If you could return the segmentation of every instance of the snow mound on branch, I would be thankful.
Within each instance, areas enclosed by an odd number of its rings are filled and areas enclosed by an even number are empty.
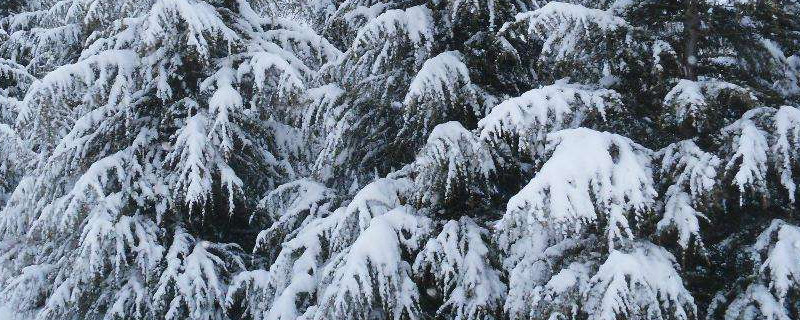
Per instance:
[[[7,201],[7,197],[14,187],[12,175],[21,174],[26,170],[29,165],[29,161],[34,158],[34,152],[28,149],[24,141],[13,128],[5,124],[0,123],[0,152],[0,179],[6,179],[0,182],[0,208],[2,208]]]
[[[491,190],[490,179],[495,170],[493,159],[487,147],[483,142],[478,140],[472,132],[466,130],[459,122],[451,121],[435,127],[428,138],[428,142],[417,157],[414,163],[417,173],[415,181],[418,187],[415,193],[415,197],[418,202],[431,204],[448,203],[455,201],[478,201],[482,198],[488,197]]]
[[[364,43],[368,43],[385,42],[386,38],[380,37],[383,35],[389,36],[402,34],[408,37],[414,44],[421,45],[432,39],[432,33],[430,25],[432,23],[430,10],[423,6],[416,6],[403,10],[397,9],[387,11],[375,18],[369,21],[364,27],[360,28],[354,42],[354,46]]]
[[[603,262],[595,257],[590,260],[570,262],[562,268],[555,270],[551,276],[539,280],[540,284],[533,288],[530,293],[533,308],[528,316],[534,318],[572,318],[584,315],[589,319],[606,320],[621,319],[680,319],[684,320],[693,319],[697,312],[693,297],[683,285],[674,257],[664,249],[647,242],[635,242],[633,246],[620,250],[612,250]],[[553,253],[549,253],[545,259],[554,259]],[[547,266],[543,264],[545,273]]]
[[[25,69],[26,67],[11,60],[0,58],[0,76],[1,76],[21,82],[29,84],[35,81],[37,79]]]
[[[690,193],[692,197],[699,197],[713,189],[716,183],[717,169],[720,165],[721,161],[716,155],[706,152],[699,148],[695,142],[690,140],[685,140],[680,142],[672,144],[659,151],[657,155],[660,159],[660,168],[661,174],[670,177],[674,184],[680,186]]]
[[[397,135],[398,139],[410,139],[417,145],[430,133],[433,127],[448,120],[458,120],[468,123],[483,115],[483,111],[477,101],[476,94],[477,88],[471,81],[469,77],[469,71],[463,60],[463,55],[457,51],[447,51],[425,61],[420,69],[414,77],[404,98],[403,103],[404,120],[403,126]]]
[[[678,234],[678,243],[684,249],[688,248],[691,239],[694,238],[702,247],[702,243],[699,231],[699,218],[706,219],[708,218],[696,209],[706,201],[710,201],[710,195],[714,189],[719,187],[717,181],[721,160],[716,156],[701,150],[692,140],[686,140],[670,145],[658,152],[657,157],[661,159],[659,173],[668,186],[665,195],[666,199],[664,213],[657,225],[657,231],[662,233],[672,230],[676,230]]]
[[[716,111],[716,108],[711,111],[710,107],[718,102],[722,95],[736,96],[746,100],[756,100],[756,98],[746,89],[737,85],[716,79],[703,79],[696,81],[681,79],[664,97],[663,104],[669,108],[669,112],[666,113],[667,121],[676,125],[681,125],[688,121],[691,126],[701,132],[708,124],[711,113]]]
[[[323,271],[323,280],[325,284],[320,294],[320,303],[314,319],[344,318],[369,319],[376,315],[392,319],[414,319],[419,317],[420,310],[418,289],[412,278],[412,269],[410,264],[402,259],[404,255],[415,253],[421,247],[424,236],[428,234],[430,221],[426,218],[409,213],[407,208],[399,207],[381,216],[374,218],[349,249],[334,257]]]
[[[243,183],[208,138],[208,127],[211,123],[206,114],[201,112],[187,119],[186,125],[177,132],[174,145],[167,159],[175,164],[179,171],[179,175],[172,177],[171,185],[176,186],[175,195],[176,199],[183,199],[184,203],[190,207],[190,213],[193,206],[205,204],[212,197],[213,175],[218,173],[220,177],[220,183],[228,190],[229,209],[232,213],[233,207],[233,198],[234,192],[240,191]]]
[[[357,193],[346,207],[337,209],[337,212],[341,211],[343,215],[342,219],[337,221],[332,236],[335,240],[331,244],[339,250],[349,245],[355,237],[369,226],[371,221],[376,217],[383,215],[397,207],[402,205],[409,191],[413,186],[412,181],[405,179],[397,179],[383,178],[372,182],[364,187]]]
[[[234,79],[233,70],[230,68],[222,68],[214,75],[206,80],[200,87],[206,90],[210,90],[211,82],[213,82],[216,88],[208,101],[209,110],[209,114],[214,117],[213,122],[211,126],[209,135],[219,147],[220,151],[226,154],[230,153],[234,146],[232,135],[240,132],[238,127],[231,120],[234,115],[241,112],[243,108],[243,98],[233,86]]]
[[[781,183],[786,189],[792,202],[795,200],[795,193],[797,189],[796,182],[796,174],[793,170],[800,161],[800,129],[800,110],[794,107],[788,106],[783,106],[777,111],[773,117],[774,121],[774,137],[775,141],[772,145],[771,151],[776,155],[777,169],[781,178]]]
[[[607,110],[611,109],[621,104],[619,94],[612,90],[596,88],[577,84],[569,84],[562,80],[554,84],[531,90],[518,97],[509,99],[494,107],[490,113],[483,119],[479,121],[480,136],[482,140],[499,143],[505,139],[509,139],[516,145],[519,152],[534,152],[545,140],[548,133],[564,129],[573,128],[583,125],[585,121],[594,118],[605,120]]]
[[[583,240],[566,239],[556,243],[539,254],[527,258],[520,263],[512,276],[518,276],[517,271],[528,271],[528,283],[520,283],[520,279],[512,278],[512,295],[506,306],[513,319],[547,319],[584,317],[588,319],[612,320],[621,318],[642,320],[693,319],[697,313],[694,299],[684,286],[674,257],[668,251],[649,242],[635,241],[617,250],[611,250],[607,255],[591,254],[575,259],[574,252],[594,247],[595,238],[589,237]],[[527,306],[522,308],[516,304]]]
[[[221,313],[224,309],[228,278],[233,272],[244,269],[244,262],[235,253],[239,246],[228,244],[220,244],[196,239],[184,230],[179,228],[175,234],[173,242],[165,257],[167,264],[165,269],[158,280],[157,288],[153,296],[156,309],[163,311],[165,319],[180,319],[184,318],[199,319],[214,319],[223,317]]]
[[[549,134],[547,149],[551,155],[534,177],[521,191],[509,200],[506,213],[500,224],[507,225],[546,224],[564,233],[581,233],[586,225],[602,221],[606,223],[605,228],[609,248],[613,248],[615,239],[633,238],[628,219],[632,213],[637,221],[644,212],[652,210],[656,193],[650,167],[652,152],[624,137],[609,133],[579,128],[564,130]]]
[[[282,28],[275,30],[267,30],[263,31],[263,36],[266,40],[276,43],[282,48],[294,53],[302,61],[308,66],[315,70],[325,63],[338,59],[343,53],[325,38],[317,34],[308,26],[302,24],[298,24],[297,21],[287,18],[278,17],[274,21]]]
[[[573,56],[579,56],[587,49],[581,48],[588,43],[596,43],[588,39],[597,35],[594,31],[598,31],[603,35],[623,29],[631,28],[623,18],[615,16],[613,12],[585,7],[581,5],[552,1],[535,10],[517,14],[514,21],[506,23],[499,32],[501,33],[515,25],[525,25],[529,34],[534,35],[543,40],[542,56],[561,61]]]
[[[248,53],[249,58],[240,64],[237,73],[237,77],[241,78],[247,74],[252,74],[256,89],[263,91],[269,89],[278,93],[281,97],[285,97],[297,92],[301,92],[305,89],[307,80],[314,74],[304,63],[294,56],[294,54],[283,49],[273,44],[269,43],[264,45],[259,50]]]
[[[683,285],[682,279],[676,268],[674,257],[664,249],[651,244],[643,244],[628,252],[612,251],[595,275],[589,281],[589,285],[584,295],[588,297],[586,307],[593,319],[604,320],[613,320],[622,317],[634,319],[692,319],[696,312],[693,297]]]
[[[321,135],[320,140],[323,140],[329,132],[333,131],[336,125],[335,119],[339,117],[337,113],[337,105],[346,92],[336,84],[327,84],[322,86],[309,89],[306,93],[306,96],[309,100],[308,105],[312,106],[303,115],[301,128],[304,134],[308,136],[315,134]]]
[[[339,208],[328,215],[317,217],[306,222],[295,233],[284,230],[273,230],[288,233],[278,253],[267,274],[252,272],[243,273],[237,276],[228,297],[228,301],[234,301],[237,295],[243,295],[250,308],[247,312],[256,318],[263,317],[271,319],[295,319],[305,313],[314,313],[317,308],[311,308],[317,301],[317,293],[320,289],[321,273],[335,255],[344,255],[377,218],[401,206],[401,199],[412,185],[410,180],[379,179],[362,188],[347,205]],[[305,207],[306,201],[314,198],[321,189],[302,183],[286,185],[287,188],[303,187],[305,196],[296,198],[297,208]],[[274,193],[274,197],[286,193],[287,189]]]
[[[408,92],[405,97],[403,103],[407,105],[413,103],[415,99],[420,99],[424,97],[444,97],[452,95],[460,87],[471,83],[469,79],[469,71],[463,61],[463,55],[456,51],[447,51],[425,61],[409,86]]]
[[[751,254],[755,263],[754,273],[752,277],[753,281],[746,290],[738,294],[728,306],[725,315],[725,320],[742,320],[765,319],[785,320],[793,318],[792,308],[796,307],[796,302],[793,298],[800,292],[800,228],[780,220],[776,219],[757,238]]]
[[[664,233],[668,230],[676,230],[678,235],[678,243],[683,249],[687,249],[690,245],[690,241],[693,237],[697,242],[701,241],[699,219],[700,218],[708,220],[706,216],[694,208],[692,200],[688,194],[671,187],[667,192],[664,212],[663,216],[657,224],[657,229],[660,233]],[[698,243],[702,246],[702,242]]]
[[[239,38],[236,32],[230,29],[214,7],[208,3],[191,0],[157,0],[152,6],[143,27],[142,34],[144,43],[151,45],[157,44],[167,31],[173,28],[164,24],[169,22],[178,21],[183,23],[187,31],[187,44],[195,48],[201,56],[207,56],[209,52],[209,43],[206,35],[218,36],[226,42],[231,43]]]
[[[726,127],[722,131],[721,139],[725,156],[725,172],[733,176],[733,182],[739,189],[742,202],[751,192],[764,197],[771,197],[768,176],[770,172],[775,172],[780,178],[779,182],[780,186],[786,193],[790,202],[794,203],[797,195],[797,174],[794,170],[800,162],[800,148],[800,110],[790,106],[784,106],[777,109],[764,107],[751,110],[744,114],[741,119]]]
[[[766,259],[762,261],[760,271],[768,275],[770,280],[769,288],[773,290],[781,303],[786,302],[787,295],[790,289],[797,290],[800,286],[800,244],[800,229],[796,226],[790,225],[780,220],[775,220],[767,230],[760,235],[753,249],[760,252],[767,252]],[[772,240],[777,238],[773,245]]]
[[[278,252],[285,239],[293,237],[299,229],[308,224],[310,220],[324,215],[330,212],[331,201],[334,197],[333,191],[316,182],[306,179],[302,179],[281,185],[268,193],[258,204],[258,208],[264,211],[265,217],[254,214],[250,217],[251,221],[264,219],[269,221],[269,228],[260,232],[257,237],[254,251]]]
[[[493,254],[486,241],[489,237],[489,232],[479,226],[471,219],[463,216],[458,222],[452,220],[445,224],[440,234],[435,238],[429,240],[417,257],[413,267],[418,278],[422,278],[429,273],[435,281],[435,287],[445,295],[443,304],[437,311],[437,315],[441,317],[461,320],[481,318],[488,318],[499,314],[506,295],[506,286],[501,280],[501,273],[492,266],[491,258]]]
[[[378,16],[359,29],[356,37],[346,52],[331,66],[338,66],[343,68],[345,81],[353,81],[365,76],[380,74],[394,68],[395,59],[399,56],[414,56],[416,66],[421,65],[429,52],[433,37],[433,20],[431,11],[424,6],[415,6],[404,10],[396,9],[387,11]],[[401,47],[411,45],[411,52],[408,52]]]
[[[577,4],[572,4],[563,2],[553,1],[535,10],[518,14],[515,18],[516,22],[523,21],[528,21],[531,34],[541,31],[537,28],[548,27],[553,28],[562,20],[571,20],[578,24],[591,24],[596,25],[604,30],[613,30],[627,25],[626,21],[620,17],[614,16],[611,12],[603,10],[590,8]]]
[[[24,99],[17,104],[19,108],[16,120],[17,127],[24,128],[24,134],[34,137],[41,135],[50,135],[72,125],[74,120],[82,116],[89,111],[79,107],[72,109],[67,108],[73,100],[111,105],[116,104],[125,104],[131,93],[135,69],[139,63],[139,57],[131,50],[109,50],[86,58],[73,64],[64,65],[48,73],[41,79],[33,82],[26,93]],[[54,144],[62,137],[58,136],[47,136],[48,143]]]

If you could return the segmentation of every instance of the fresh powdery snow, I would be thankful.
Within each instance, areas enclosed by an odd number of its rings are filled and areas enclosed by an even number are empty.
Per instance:
[[[492,109],[490,113],[479,121],[480,135],[483,140],[499,143],[508,137],[515,137],[519,139],[518,146],[520,152],[536,152],[539,143],[545,139],[547,134],[558,130],[578,127],[586,124],[590,121],[601,121],[605,119],[606,113],[619,103],[619,95],[612,90],[568,83],[562,79],[554,84],[531,90],[519,96],[504,101]]]
[[[585,7],[581,5],[562,2],[552,1],[535,10],[517,14],[514,21],[507,22],[500,31],[502,32],[517,25],[523,25],[528,33],[535,36],[543,41],[542,48],[543,58],[547,57],[553,61],[563,61],[574,57],[580,59],[589,59],[587,53],[593,50],[592,44],[596,40],[588,40],[598,36],[592,33],[595,29],[603,35],[630,28],[629,24],[623,19],[617,16],[611,11]]]
[[[600,220],[606,223],[605,232],[609,247],[614,248],[614,242],[622,238],[629,238],[633,236],[630,225],[640,219],[652,209],[656,193],[650,165],[652,152],[622,136],[583,128],[562,130],[549,134],[547,147],[551,154],[544,165],[524,188],[509,200],[506,214],[501,223],[507,225],[545,223],[566,233],[582,232],[586,224]]]
[[[0,320],[133,320],[156,319],[221,320],[434,320],[783,320],[800,319],[800,34],[800,5],[795,1],[712,0],[707,1],[371,0],[0,0]]]

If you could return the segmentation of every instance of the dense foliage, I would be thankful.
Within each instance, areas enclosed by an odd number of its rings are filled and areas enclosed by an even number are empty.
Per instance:
[[[616,1],[458,0],[13,0],[0,3],[0,304],[20,319],[719,319],[800,319],[800,8],[797,0],[620,0]]]

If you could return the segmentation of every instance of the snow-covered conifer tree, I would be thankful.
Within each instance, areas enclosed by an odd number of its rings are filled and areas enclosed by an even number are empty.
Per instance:
[[[192,0],[161,0],[125,5],[79,0],[58,3],[53,9],[77,15],[64,18],[68,27],[83,31],[98,28],[87,36],[53,37],[66,46],[61,50],[43,41],[34,41],[31,50],[7,41],[11,58],[42,74],[17,102],[15,126],[23,137],[6,141],[22,140],[16,153],[33,161],[2,212],[4,246],[9,248],[3,259],[3,293],[20,313],[32,317],[150,317],[210,319],[226,316],[226,288],[234,273],[245,270],[242,247],[254,236],[254,232],[227,232],[230,227],[246,221],[264,193],[297,173],[292,163],[305,156],[303,147],[298,144],[299,131],[291,126],[290,109],[317,67],[338,53],[325,41],[276,17],[258,16],[246,1],[218,4]],[[10,17],[13,38],[44,37],[36,23],[53,24],[59,21],[31,20],[29,25],[15,21],[22,15]],[[31,15],[58,13],[32,6]]]
[[[624,1],[438,0],[144,0],[12,0],[0,4],[0,308],[20,319],[642,319],[800,319],[798,184],[800,180],[800,37],[800,5],[797,1],[635,0]]]

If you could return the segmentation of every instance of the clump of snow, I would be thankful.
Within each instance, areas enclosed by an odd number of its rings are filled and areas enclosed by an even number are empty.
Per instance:
[[[301,179],[281,185],[268,193],[258,204],[258,208],[263,211],[265,216],[255,213],[250,217],[251,223],[255,220],[267,220],[269,227],[258,234],[254,249],[260,252],[270,252],[274,253],[280,250],[280,245],[288,238],[293,237],[297,231],[314,219],[328,214],[331,210],[331,200],[335,197],[333,191],[316,182],[306,179]]]
[[[670,110],[665,115],[665,120],[675,125],[682,125],[687,123],[700,132],[702,132],[710,125],[709,121],[713,121],[713,112],[719,112],[715,105],[719,104],[722,95],[739,97],[740,99],[748,101],[756,100],[752,93],[745,89],[737,85],[716,79],[702,79],[695,81],[685,79],[681,79],[665,96],[663,100],[663,105],[667,106]]]
[[[432,39],[431,16],[430,10],[423,6],[416,6],[403,10],[390,10],[369,21],[364,27],[360,28],[354,41],[354,45],[358,45],[363,42],[368,43],[382,42],[386,39],[381,38],[380,35],[392,36],[391,35],[403,34],[409,38],[413,44],[423,45],[425,41]]]
[[[219,244],[196,239],[182,229],[177,229],[173,241],[165,257],[167,266],[158,280],[158,285],[153,297],[156,309],[163,310],[165,319],[177,319],[189,317],[195,319],[207,319],[220,317],[226,300],[226,285],[229,274],[237,270],[244,269],[244,263],[237,255],[230,253],[238,248],[234,245]]]
[[[403,100],[403,126],[397,135],[398,139],[408,139],[418,143],[438,124],[447,120],[462,119],[466,120],[482,116],[483,111],[476,99],[477,89],[469,77],[469,71],[463,60],[463,55],[457,51],[447,51],[425,61],[420,69],[414,77]]]
[[[797,294],[800,288],[800,228],[784,221],[776,219],[758,236],[755,243],[751,248],[751,255],[755,263],[753,273],[749,278],[750,284],[732,300],[725,311],[725,320],[733,320],[774,319],[778,320],[791,319],[793,314],[790,310],[796,306],[796,302],[791,297]]]
[[[417,157],[414,163],[417,173],[415,181],[418,187],[414,197],[418,202],[427,204],[448,203],[467,200],[473,201],[489,196],[492,189],[490,180],[495,170],[494,162],[487,146],[471,132],[466,130],[459,122],[451,121],[435,127],[428,138],[428,142]]]
[[[583,294],[588,297],[585,308],[596,319],[611,320],[645,314],[651,319],[692,319],[697,312],[693,297],[684,286],[681,277],[676,269],[676,264],[671,254],[664,249],[650,244],[642,244],[629,252],[613,251],[589,281],[589,285]]]
[[[568,252],[585,246],[593,240],[588,238],[583,241],[568,240],[550,247],[525,269],[535,272],[530,279],[533,283],[527,291],[527,300],[515,302],[530,304],[530,310],[517,318],[570,318],[584,316],[590,319],[599,319],[610,320],[622,318],[639,319],[692,319],[698,314],[694,299],[684,286],[674,257],[664,249],[647,242],[633,242],[628,246],[619,250],[612,250],[605,258],[595,255],[585,256],[577,261],[572,261]]]
[[[462,320],[489,317],[499,314],[506,295],[506,286],[501,280],[501,273],[493,267],[491,258],[493,254],[487,243],[489,232],[479,226],[471,218],[463,217],[458,221],[450,221],[445,224],[440,234],[435,238],[429,240],[417,257],[413,267],[417,277],[422,277],[426,274],[431,274],[435,282],[435,287],[442,291],[444,303],[437,311],[437,315],[448,318]]]
[[[551,155],[529,183],[518,193],[510,199],[501,224],[508,226],[514,225],[545,224],[564,233],[581,233],[587,225],[603,221],[609,248],[613,248],[616,240],[633,237],[630,227],[630,217],[637,220],[645,213],[652,210],[656,194],[650,165],[652,152],[624,137],[609,133],[579,128],[559,131],[548,135],[548,150]]]
[[[415,99],[419,99],[426,96],[437,97],[452,95],[460,86],[464,86],[471,83],[469,79],[469,71],[463,61],[463,56],[457,51],[447,51],[425,61],[409,86],[408,92],[403,100],[406,105],[413,103]]]
[[[660,170],[661,177],[667,179],[666,199],[663,216],[657,225],[657,230],[663,233],[672,230],[676,230],[678,234],[678,243],[684,249],[688,248],[690,240],[694,238],[702,246],[699,224],[699,219],[709,219],[695,208],[699,206],[706,207],[710,204],[702,205],[713,200],[709,196],[717,186],[718,170],[721,165],[721,160],[716,156],[700,149],[693,141],[685,140],[668,146],[657,153],[657,157],[661,157]]]
[[[796,107],[784,106],[779,109],[764,107],[751,110],[744,114],[742,118],[723,129],[721,141],[725,155],[725,171],[733,175],[733,182],[739,189],[742,202],[751,192],[763,196],[770,196],[768,181],[769,170],[773,170],[780,175],[780,186],[785,192],[790,202],[794,202],[797,194],[796,184],[793,178],[796,174],[794,171],[795,165],[800,158],[800,154],[796,151],[800,141],[800,112]]]
[[[189,207],[206,203],[212,194],[213,173],[219,173],[223,184],[228,190],[230,205],[229,210],[233,210],[233,193],[241,189],[243,182],[230,167],[207,138],[207,127],[210,122],[207,116],[202,112],[188,118],[184,127],[178,132],[171,152],[168,156],[168,160],[174,162],[179,169],[180,175],[173,178],[172,184],[177,187],[176,197],[183,200]]]
[[[155,45],[172,27],[167,24],[176,20],[185,24],[187,32],[187,44],[195,48],[199,54],[206,57],[209,53],[209,42],[206,36],[217,36],[229,43],[235,41],[239,36],[228,27],[214,7],[208,3],[189,0],[157,0],[151,7],[142,31],[142,35],[144,42],[150,45]]]
[[[593,47],[599,38],[604,40],[617,31],[625,31],[632,28],[623,18],[616,16],[613,11],[589,8],[581,5],[562,2],[552,1],[535,10],[516,14],[514,22],[508,22],[499,30],[500,34],[518,25],[524,26],[528,34],[535,36],[543,42],[543,46],[540,58],[558,62],[573,59],[577,61],[586,61],[593,60],[590,53],[598,48]]]
[[[605,120],[607,111],[621,105],[619,94],[612,90],[596,88],[577,84],[569,84],[563,79],[554,84],[531,90],[518,97],[509,99],[494,107],[490,113],[479,122],[480,138],[497,144],[509,138],[514,141],[519,152],[535,153],[543,143],[548,133],[562,129],[575,128],[586,124],[590,119]]]
[[[368,319],[376,313],[390,319],[418,318],[420,312],[418,288],[413,280],[411,264],[403,259],[404,254],[416,252],[422,245],[422,237],[428,233],[430,221],[426,218],[414,215],[404,207],[399,207],[373,219],[349,249],[334,257],[322,272],[324,285],[320,293],[320,303],[314,319],[342,318]]]
[[[417,65],[421,65],[426,57],[433,39],[433,20],[431,11],[424,6],[415,6],[403,10],[399,9],[389,10],[383,13],[360,28],[350,47],[333,65],[345,66],[345,80],[358,78],[381,73],[393,68],[394,57],[398,55],[413,56]],[[401,46],[406,43],[412,45],[413,49],[410,53],[401,50]]]
[[[401,199],[411,186],[411,181],[403,179],[379,179],[362,188],[348,204],[333,211],[304,221],[296,231],[280,230],[271,230],[287,234],[267,274],[252,273],[243,273],[237,276],[234,288],[228,299],[232,301],[236,295],[243,294],[251,309],[247,311],[255,317],[264,317],[272,319],[295,319],[305,313],[311,315],[315,314],[317,299],[312,299],[320,289],[322,272],[334,256],[344,255],[353,246],[378,218],[401,206]],[[286,196],[294,199],[281,218],[294,219],[293,210],[306,211],[302,208],[314,208],[317,199],[327,197],[329,191],[316,184],[304,180],[285,185],[265,198],[264,205],[268,205],[273,200]],[[362,240],[362,245],[366,246],[374,240]],[[324,204],[316,210],[327,210]],[[325,269],[331,272],[335,269]]]

